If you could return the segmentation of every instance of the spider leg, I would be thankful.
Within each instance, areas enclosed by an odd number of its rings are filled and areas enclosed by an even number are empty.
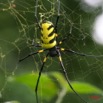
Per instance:
[[[36,85],[35,90],[36,95],[36,99],[37,103],[38,103],[38,95],[37,90],[38,92],[38,86],[41,75],[41,74],[43,70],[44,65],[46,61],[49,54],[48,52],[45,58],[44,57],[43,63],[39,72],[39,74]]]
[[[62,69],[63,69],[63,73],[68,83],[68,84],[73,92],[83,101],[85,102],[83,103],[88,103],[75,91],[71,84],[69,79],[65,68],[62,60],[61,54],[59,50],[58,48],[58,50],[59,59]]]
[[[70,53],[82,56],[93,57],[103,57],[103,55],[92,55],[81,53],[74,51],[70,49],[60,48],[61,51],[71,52]]]
[[[58,45],[62,44],[67,38],[66,36],[65,38],[64,38],[60,41],[59,41]]]
[[[38,25],[39,29],[41,29],[41,26],[40,26],[37,14],[37,10],[38,4],[38,0],[35,0],[36,4],[35,2],[35,15],[36,21]]]
[[[57,33],[57,27],[60,15],[60,0],[57,0],[58,4],[58,12],[56,21],[55,26],[55,33]]]
[[[30,54],[19,60],[19,62],[20,62],[31,56],[36,54],[41,53],[47,50],[48,49],[43,49],[45,50],[40,50],[36,52],[34,52]]]

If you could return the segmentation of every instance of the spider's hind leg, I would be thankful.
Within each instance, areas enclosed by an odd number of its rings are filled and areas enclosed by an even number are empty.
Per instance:
[[[38,100],[38,92],[37,94],[38,90],[38,87],[41,75],[41,74],[43,70],[44,65],[46,62],[47,58],[49,54],[48,52],[44,59],[40,70],[39,73],[39,74],[36,85],[35,90],[36,95],[36,99],[37,103],[39,103]]]
[[[74,89],[72,86],[68,77],[68,75],[64,66],[61,55],[59,48],[57,51],[58,51],[59,60],[63,71],[63,73],[66,79],[69,86],[74,93],[85,103],[89,103],[83,99]]]

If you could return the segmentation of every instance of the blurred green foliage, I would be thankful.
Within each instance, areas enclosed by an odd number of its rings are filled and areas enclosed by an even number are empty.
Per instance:
[[[27,73],[16,76],[17,75],[8,77],[8,83],[5,88],[5,89],[2,94],[5,100],[16,100],[20,102],[21,103],[31,103],[36,102],[35,97],[34,91],[34,87],[35,87],[38,75],[38,73],[34,72],[36,73]],[[50,72],[52,73],[48,73],[48,75],[43,73],[41,77],[40,83],[39,84],[38,93],[41,101],[45,100],[49,102],[52,99],[57,95],[58,91],[59,91],[58,97],[56,99],[56,103],[58,103],[62,102],[64,97],[65,97],[67,93],[73,93],[73,91],[71,90],[62,74],[57,72]],[[100,99],[102,97],[103,93],[103,91],[96,87],[84,82],[83,83],[79,82],[71,82],[72,85],[79,94],[85,94],[86,100],[93,99],[95,100],[95,96],[96,97],[97,97],[96,99]],[[94,97],[94,98],[92,97],[93,95]]]
[[[37,72],[40,68],[42,60],[45,54],[39,55],[34,56],[36,57],[31,57],[20,63],[18,63],[19,59],[30,53],[39,49],[31,46],[33,40],[38,42],[40,38],[40,32],[37,27],[34,15],[34,7],[35,5],[34,0],[1,0],[0,3],[0,103],[36,103],[35,96],[35,87],[38,74]],[[96,16],[100,11],[99,9],[94,12],[90,13],[84,12],[81,8],[79,0],[61,0],[61,11],[60,9],[61,16],[58,24],[58,31],[59,35],[58,40],[61,40],[63,37],[68,36],[68,40],[66,40],[62,46],[68,48],[70,48],[76,51],[81,52],[88,54],[99,55],[103,54],[103,48],[94,43],[91,37],[91,25]],[[64,53],[62,54],[65,67],[72,84],[75,90],[86,100],[92,103],[92,102],[99,103],[103,103],[103,99],[102,98],[103,94],[102,88],[103,90],[103,77],[102,79],[103,71],[103,64],[102,62],[103,58],[97,58],[83,57],[67,53],[67,54]],[[69,87],[64,77],[60,72],[62,71],[56,58],[51,59],[49,58],[44,68],[44,72],[41,78],[38,91],[39,97],[40,102],[51,103],[83,103],[77,96],[76,97]],[[51,6],[51,4],[56,1],[54,0],[49,1],[45,0],[39,0],[40,8],[39,6],[38,15],[43,12],[48,19],[54,22],[56,17],[56,12],[53,13],[53,9],[57,9]]]

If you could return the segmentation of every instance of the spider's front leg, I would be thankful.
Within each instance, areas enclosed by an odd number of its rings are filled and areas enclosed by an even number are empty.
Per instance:
[[[64,48],[60,48],[60,51],[66,52],[78,55],[82,56],[91,57],[97,58],[97,57],[101,58],[99,57],[103,57],[103,55],[94,55],[82,53],[69,49]]]
[[[39,50],[36,52],[31,53],[18,61],[20,62],[24,60],[29,57],[39,53],[41,53],[47,50],[48,49],[43,49],[45,50],[42,49],[40,50]]]

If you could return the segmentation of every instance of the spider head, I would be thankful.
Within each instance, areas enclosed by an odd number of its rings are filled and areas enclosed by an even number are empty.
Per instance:
[[[41,27],[44,31],[44,29],[48,29],[49,31],[49,27],[52,27],[50,26],[54,27],[53,23],[49,21],[45,20],[41,23]]]

